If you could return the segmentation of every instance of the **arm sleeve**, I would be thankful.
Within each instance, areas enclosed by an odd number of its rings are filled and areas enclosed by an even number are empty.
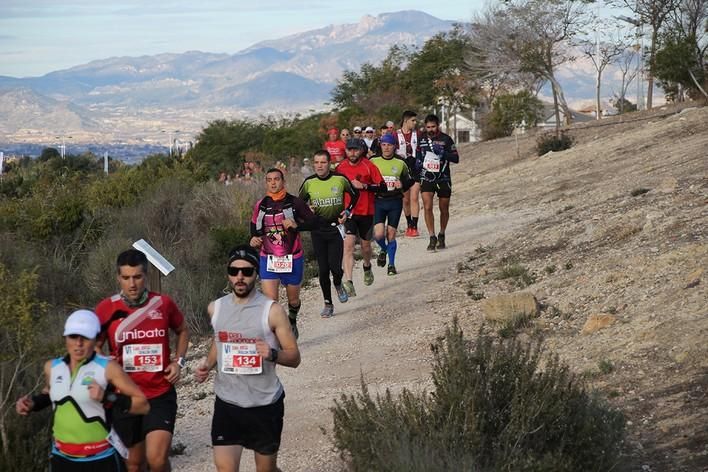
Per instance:
[[[404,192],[408,190],[416,182],[411,176],[408,166],[404,164],[403,170],[400,178],[402,186],[401,191]]]
[[[260,198],[255,204],[250,225],[250,234],[252,237],[257,236],[263,236],[262,220],[262,216],[260,214],[260,203],[263,201]]]
[[[352,211],[357,202],[359,197],[359,192],[351,184],[348,178],[344,176],[340,176],[345,180],[345,192],[350,195],[350,200],[349,204],[345,209],[351,214]]]
[[[459,154],[456,148],[454,141],[448,136],[446,140],[445,146],[444,159],[452,163],[459,163]]]
[[[318,226],[318,218],[305,203],[301,198],[296,198],[294,201],[295,212],[298,225],[298,231],[310,231]]]

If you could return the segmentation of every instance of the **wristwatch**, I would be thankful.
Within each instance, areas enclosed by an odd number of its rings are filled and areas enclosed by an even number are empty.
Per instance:
[[[183,369],[186,367],[186,359],[183,357],[179,357],[176,361],[180,368]]]
[[[270,351],[270,361],[276,363],[278,356],[278,350],[271,348]]]

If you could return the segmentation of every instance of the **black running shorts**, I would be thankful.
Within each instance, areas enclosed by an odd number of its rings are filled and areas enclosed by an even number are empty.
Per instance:
[[[278,452],[280,444],[283,425],[284,407],[284,392],[277,401],[270,405],[248,408],[243,408],[226,402],[217,397],[215,401],[211,433],[213,446],[222,446],[239,445],[263,455],[272,455]]]
[[[421,181],[421,192],[423,193],[427,192],[432,193],[436,193],[439,198],[450,198],[452,191],[450,182],[437,182]]]
[[[362,239],[368,241],[372,239],[373,227],[373,215],[363,216],[365,215],[354,215],[345,222],[345,233],[349,235],[359,236]]]
[[[97,460],[77,461],[68,459],[57,454],[51,454],[49,459],[48,472],[125,472],[125,463],[116,451],[111,455]]]
[[[112,425],[125,445],[130,447],[143,441],[148,433],[155,430],[165,430],[173,434],[177,409],[177,398],[175,390],[173,386],[169,391],[162,395],[148,400],[150,407],[150,411],[145,415],[135,415],[123,413],[115,410],[112,413]]]

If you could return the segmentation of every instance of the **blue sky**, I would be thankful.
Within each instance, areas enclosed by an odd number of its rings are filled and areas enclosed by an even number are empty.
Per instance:
[[[120,1],[88,0],[0,0],[0,75],[19,77],[35,76],[113,56],[135,56],[194,50],[218,53],[235,53],[261,40],[272,39],[333,24],[356,23],[364,14],[377,15],[381,13],[412,9],[424,11],[441,19],[459,21],[470,21],[473,13],[481,8],[482,0],[386,1],[359,0],[354,2],[261,0],[246,2],[239,0],[204,0],[200,1],[174,0],[124,0]]]

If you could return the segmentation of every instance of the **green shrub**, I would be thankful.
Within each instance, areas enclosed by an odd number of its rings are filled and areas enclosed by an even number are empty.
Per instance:
[[[554,133],[547,133],[540,135],[537,139],[537,155],[540,156],[544,155],[549,152],[558,152],[571,148],[574,142],[574,138],[562,131],[559,136]]]
[[[419,471],[442,470],[487,471],[605,471],[616,465],[624,434],[624,419],[622,414],[606,406],[594,395],[586,392],[581,382],[554,356],[544,356],[539,344],[525,346],[514,340],[495,340],[480,332],[474,344],[465,339],[456,319],[441,340],[433,345],[434,361],[432,377],[434,387],[432,393],[414,393],[405,389],[396,399],[389,391],[372,396],[362,378],[361,392],[354,395],[342,395],[331,409],[334,421],[334,445],[354,471]]]
[[[526,267],[518,263],[510,263],[512,264],[503,265],[500,270],[496,275],[496,280],[513,279],[515,284],[522,288],[535,283],[536,279],[535,275],[529,271]]]

